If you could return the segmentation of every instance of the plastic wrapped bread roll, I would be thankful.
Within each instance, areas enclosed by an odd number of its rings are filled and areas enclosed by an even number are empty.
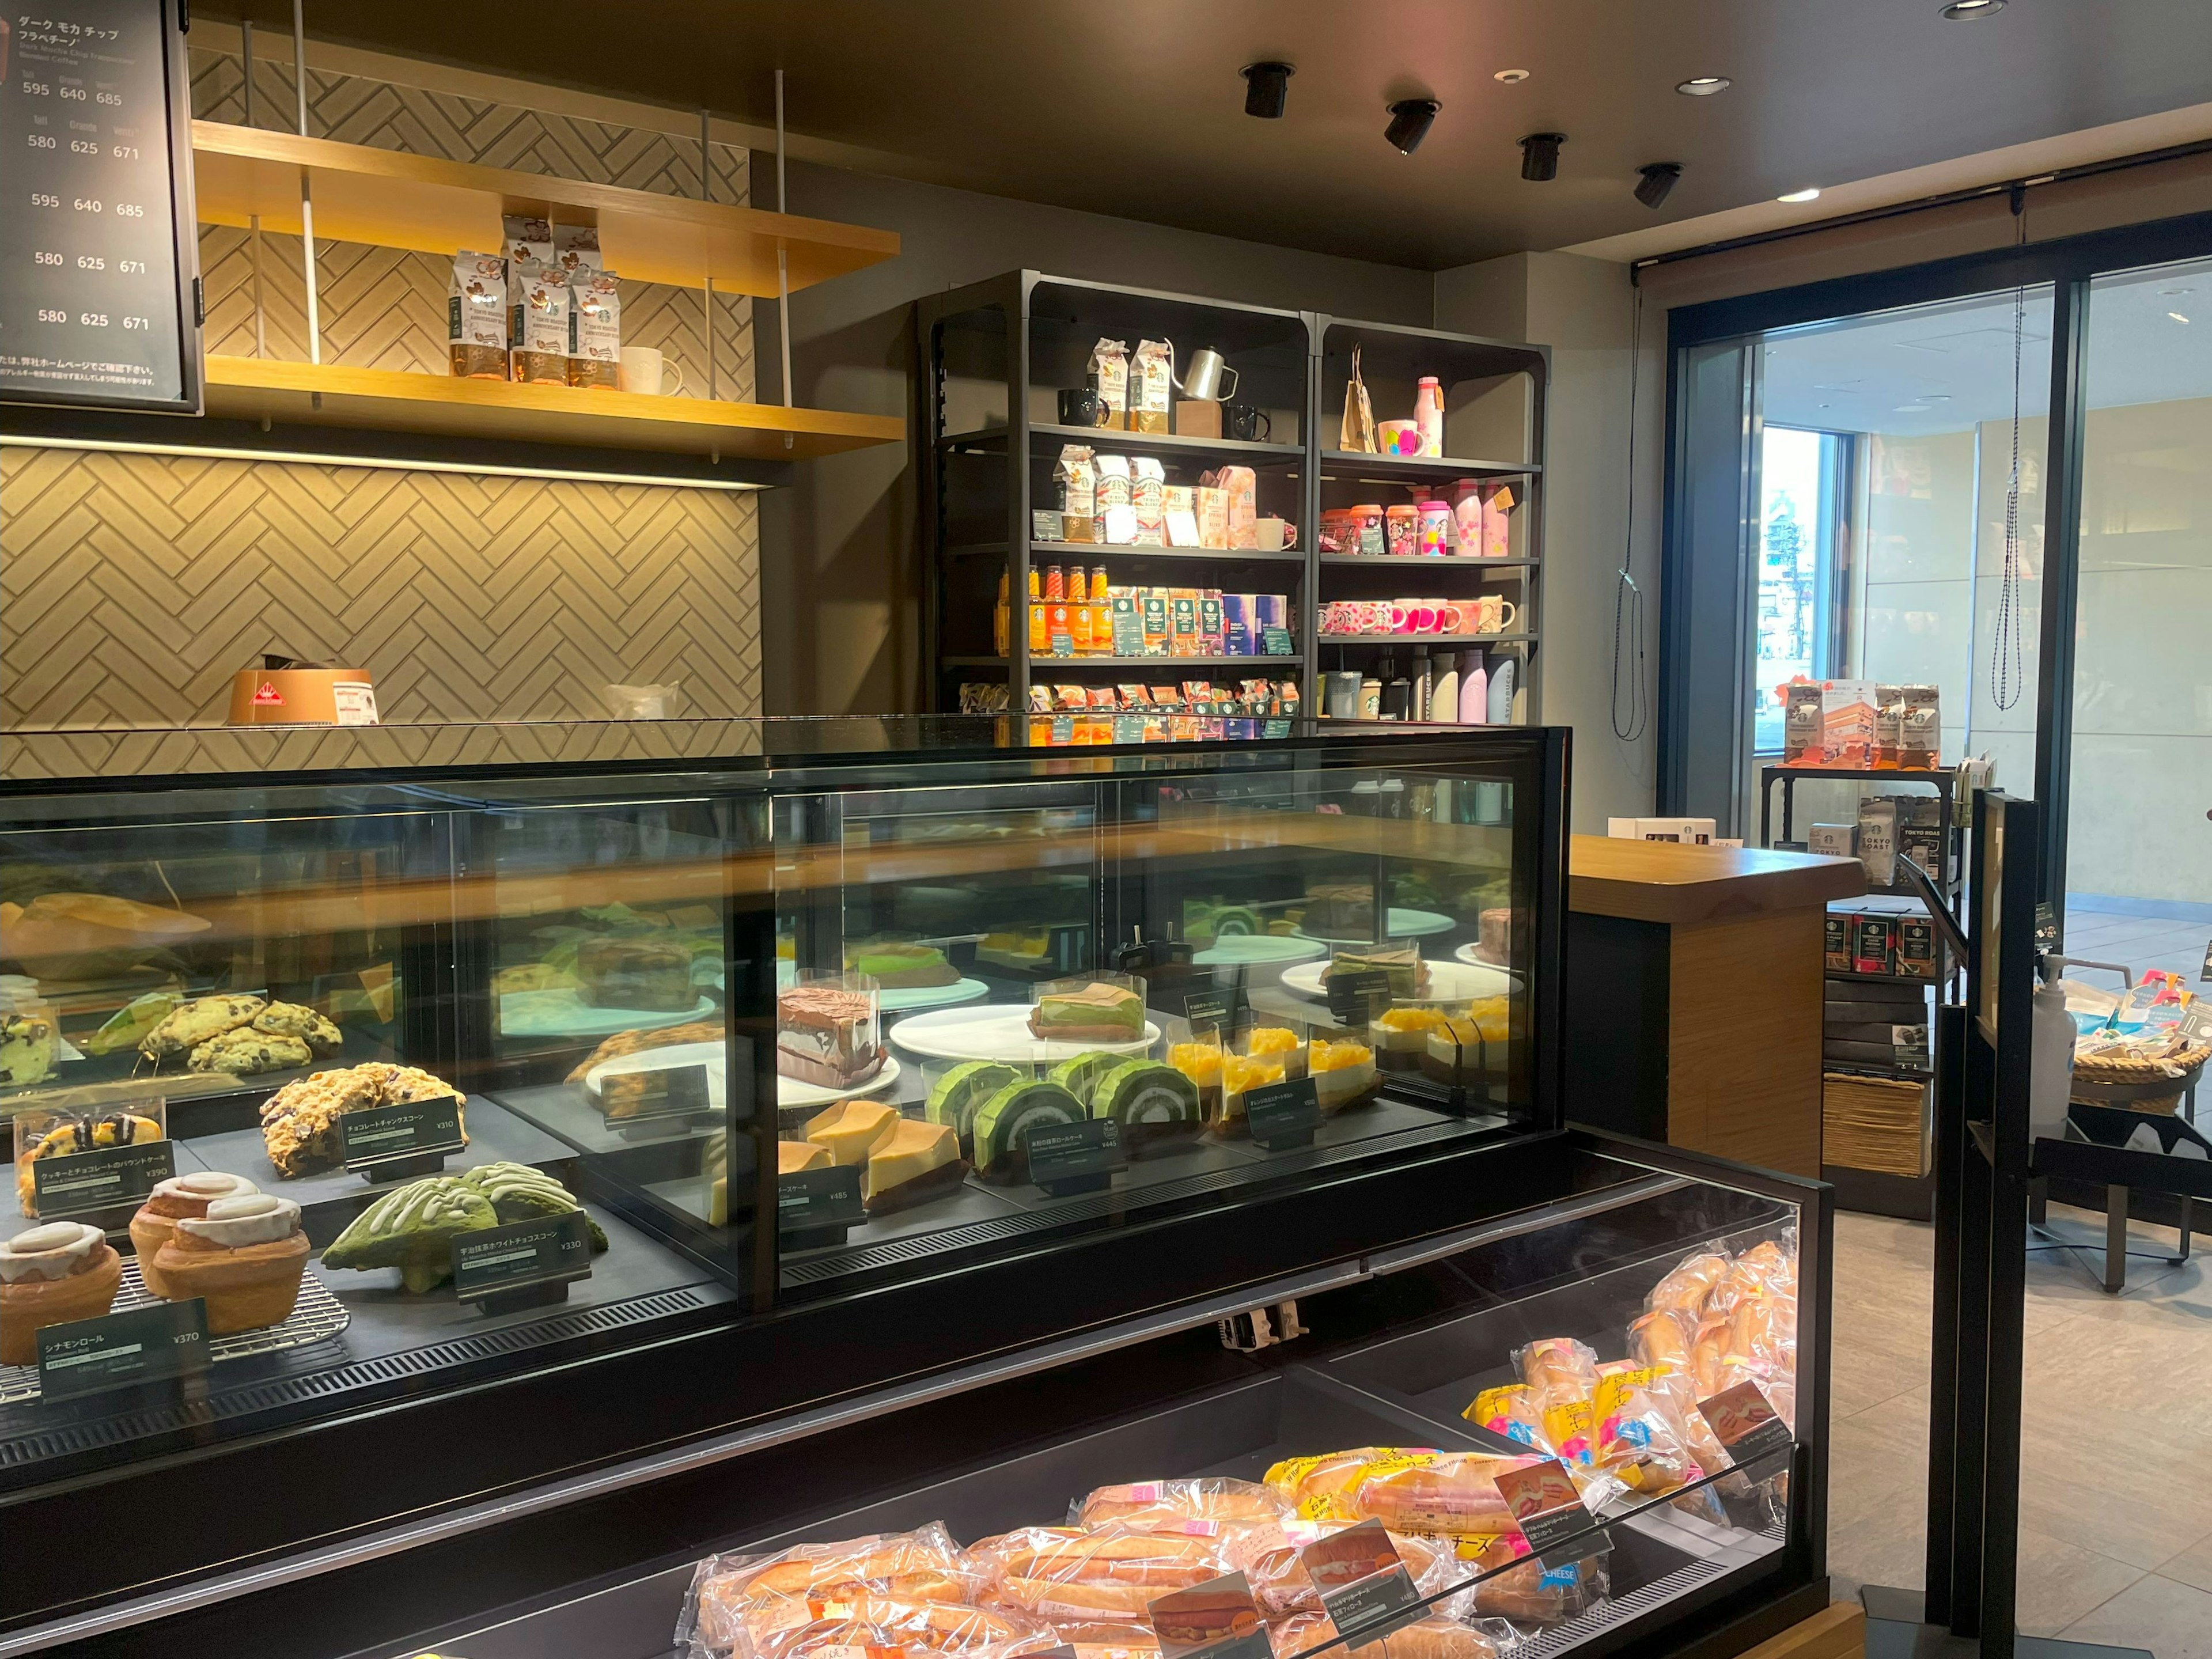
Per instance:
[[[1234,1571],[1243,1572],[1260,1612],[1270,1621],[1324,1612],[1322,1601],[1302,1555],[1304,1547],[1352,1522],[1292,1519],[1274,1524],[1249,1528],[1231,1534],[1226,1552]],[[1442,1592],[1471,1572],[1458,1563],[1450,1542],[1391,1532],[1389,1539],[1412,1580],[1425,1596]]]
[[[1387,1633],[1379,1639],[1358,1646],[1335,1650],[1350,1659],[1496,1659],[1500,1645],[1489,1632],[1433,1614]],[[1335,1626],[1325,1613],[1302,1614],[1271,1626],[1268,1632],[1275,1659],[1289,1659],[1339,1639]]]
[[[982,1540],[969,1552],[1000,1597],[1011,1605],[1029,1607],[1038,1596],[1031,1586],[1062,1584],[1121,1585],[1143,1591],[1146,1597],[1205,1583],[1229,1571],[1218,1528],[1206,1523],[1184,1523],[1204,1530],[1172,1533],[1141,1530],[1118,1522],[1090,1530],[1070,1528],[1028,1528]],[[1142,1598],[1133,1607],[1141,1616]]]
[[[1155,1481],[1098,1487],[1072,1508],[1071,1522],[1087,1529],[1117,1522],[1140,1527],[1156,1522],[1202,1520],[1236,1525],[1255,1525],[1287,1518],[1291,1509],[1280,1495],[1263,1485],[1243,1480],[1215,1478]]]
[[[1269,1468],[1266,1483],[1294,1503],[1301,1518],[1352,1522],[1377,1519],[1393,1531],[1445,1536],[1491,1535],[1514,1528],[1509,1510],[1495,1484],[1496,1474],[1529,1466],[1538,1459],[1495,1456],[1484,1454],[1370,1448],[1285,1461]]]
[[[780,1604],[805,1607],[810,1601],[848,1600],[869,1595],[954,1603],[972,1600],[984,1582],[941,1523],[933,1523],[909,1534],[873,1534],[832,1543],[802,1545],[774,1553],[714,1555],[698,1564],[677,1638],[702,1653],[728,1653],[739,1640],[748,1614],[770,1613]]]
[[[1540,1411],[1547,1442],[1563,1462],[1587,1467],[1593,1462],[1592,1436],[1595,1392],[1598,1378],[1595,1355],[1587,1346],[1573,1339],[1553,1338],[1533,1342],[1515,1352],[1513,1358],[1528,1388],[1531,1399]]]

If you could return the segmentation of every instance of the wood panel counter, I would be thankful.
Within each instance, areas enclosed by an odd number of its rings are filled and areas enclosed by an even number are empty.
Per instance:
[[[1565,1025],[1568,1116],[1583,1122],[1816,1179],[1821,1166],[1822,918],[1828,902],[1864,893],[1863,866],[1856,860],[1576,836],[1571,841]]]

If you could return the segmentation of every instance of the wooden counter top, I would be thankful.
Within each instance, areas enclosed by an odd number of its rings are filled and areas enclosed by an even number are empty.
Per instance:
[[[1782,910],[1823,907],[1832,900],[1857,896],[1865,892],[1864,868],[1858,860],[1762,850],[1713,848],[1575,835],[1570,848],[1570,910],[1668,925],[1695,924],[1743,918]]]

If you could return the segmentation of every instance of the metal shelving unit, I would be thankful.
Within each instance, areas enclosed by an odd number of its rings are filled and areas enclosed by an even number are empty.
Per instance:
[[[1551,362],[1544,347],[1104,284],[1021,270],[916,304],[923,416],[916,428],[925,569],[924,650],[927,708],[954,709],[963,679],[1004,674],[1013,708],[1024,708],[1031,680],[1071,670],[1237,669],[1297,680],[1304,708],[1316,710],[1322,665],[1354,666],[1433,646],[1509,651],[1516,661],[1516,723],[1538,722],[1545,416]],[[1116,582],[1166,584],[1165,572],[1189,572],[1229,591],[1291,592],[1291,657],[1031,658],[1024,611],[1030,568],[1053,563],[1105,565]],[[1161,459],[1176,483],[1225,462],[1255,468],[1261,514],[1291,521],[1295,544],[1278,551],[1065,543],[1034,536],[1031,508],[1052,503],[1052,468],[1064,443]],[[1238,398],[1268,413],[1271,441],[1066,427],[1056,420],[1058,392],[1080,385],[1090,349],[1099,337],[1172,340],[1180,365],[1195,348],[1212,345],[1238,374]],[[1322,507],[1408,499],[1424,483],[1443,489],[1460,477],[1511,482],[1517,492],[1510,557],[1376,557],[1320,553],[1316,532]],[[1511,630],[1481,635],[1321,635],[1317,620],[1325,599],[1391,597],[1430,584],[1454,599],[1497,589],[1520,609]],[[1446,444],[1491,459],[1398,458],[1334,449],[1353,346],[1381,417],[1411,413],[1417,377],[1433,373],[1446,386]],[[1008,571],[1012,610],[1008,653],[998,653],[990,630],[1000,568]]]

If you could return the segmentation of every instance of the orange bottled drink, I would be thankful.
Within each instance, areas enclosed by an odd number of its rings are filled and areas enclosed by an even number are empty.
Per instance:
[[[1109,580],[1107,568],[1101,566],[1094,568],[1090,591],[1092,616],[1092,639],[1096,654],[1109,656],[1115,653]]]
[[[1032,656],[1048,654],[1050,647],[1048,606],[1042,599],[1033,599],[1029,605],[1029,649]]]
[[[1043,597],[1048,601],[1065,600],[1067,597],[1066,571],[1060,564],[1048,567],[1045,580]]]
[[[1079,657],[1093,654],[1092,629],[1092,609],[1085,595],[1082,567],[1075,568],[1073,590],[1067,603],[1068,629],[1073,653]]]
[[[993,625],[994,653],[1001,656],[1010,655],[1010,595],[1011,576],[1010,568],[1002,568],[997,587],[994,603]]]

